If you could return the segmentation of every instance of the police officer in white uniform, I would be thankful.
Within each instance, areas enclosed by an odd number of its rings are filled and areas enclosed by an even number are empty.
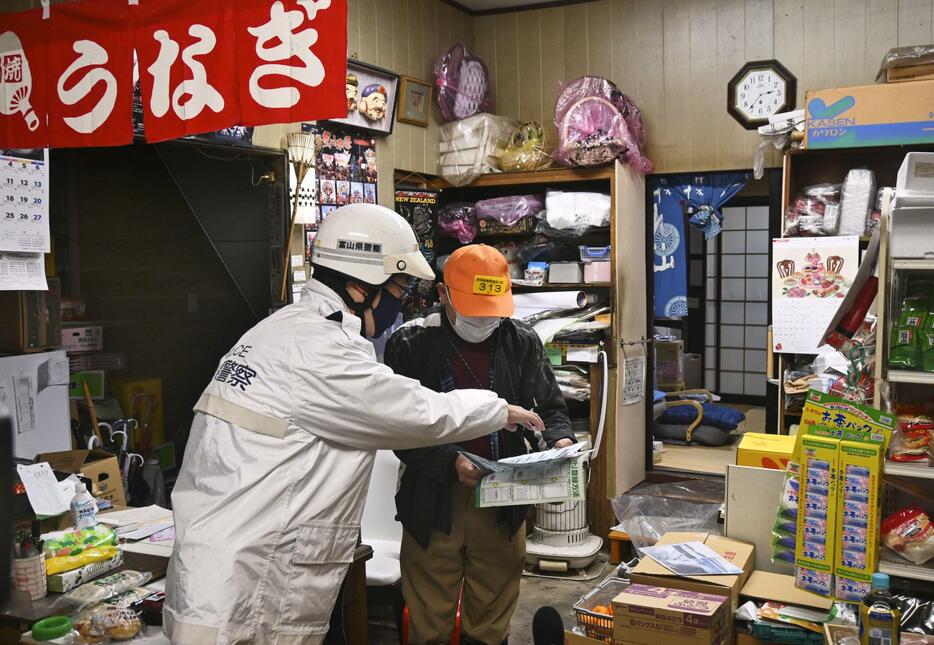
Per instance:
[[[354,204],[337,209],[320,227],[312,253],[313,277],[304,288],[299,302],[286,307],[251,328],[223,358],[198,403],[182,468],[172,496],[177,541],[167,576],[164,630],[173,643],[198,645],[244,643],[287,645],[322,643],[341,582],[353,558],[375,449],[403,449],[464,441],[519,424],[543,429],[538,415],[508,404],[490,391],[458,390],[440,395],[378,363],[371,343],[362,336],[377,337],[397,318],[409,277],[434,279],[409,225],[393,211],[374,205]]]

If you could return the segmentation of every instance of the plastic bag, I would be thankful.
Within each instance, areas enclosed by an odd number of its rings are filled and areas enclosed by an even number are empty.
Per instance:
[[[75,621],[75,630],[85,638],[87,643],[96,643],[112,641],[120,642],[135,638],[145,631],[145,626],[140,616],[131,609],[112,606],[105,604],[98,604],[81,612]],[[147,596],[152,592],[146,591]],[[103,641],[95,639],[107,639]]]
[[[723,499],[722,482],[715,495],[702,495],[708,483],[699,480],[636,488],[633,493],[622,495],[612,500],[612,506],[622,528],[630,537],[634,546],[638,549],[655,544],[660,537],[669,531],[701,531],[716,534],[721,532],[717,522]],[[692,501],[703,497],[705,501]]]
[[[117,534],[112,528],[99,524],[94,526],[82,529],[80,531],[72,529],[43,534],[43,551],[47,558],[70,556],[75,556],[88,549],[107,546],[115,546],[119,543]]]
[[[65,603],[78,606],[104,601],[136,587],[140,587],[150,581],[153,576],[148,572],[141,572],[130,570],[125,570],[82,585],[62,596],[60,600]]]
[[[544,135],[542,125],[534,121],[528,121],[520,124],[512,136],[508,145],[502,152],[500,156],[500,168],[505,172],[534,171],[549,167],[552,163],[552,158],[544,151]]]
[[[433,71],[437,88],[436,101],[444,121],[453,121],[466,118],[482,112],[492,112],[493,106],[490,78],[488,68],[480,58],[470,53],[464,44],[458,43],[446,50],[435,62]]]
[[[926,459],[928,447],[934,442],[934,419],[924,415],[900,415],[897,420],[897,425],[891,440],[889,452],[889,459],[900,462],[909,461],[922,461]]]
[[[518,123],[515,119],[487,114],[479,114],[468,118],[442,125],[439,130],[439,174],[454,186],[462,186],[470,183],[482,174],[494,172],[500,170],[500,156],[507,145]]]
[[[542,223],[553,229],[579,235],[594,227],[605,227],[609,225],[611,208],[610,195],[592,192],[569,192],[549,190],[546,195],[546,206],[545,217]]]
[[[511,226],[523,218],[537,216],[545,210],[545,203],[539,195],[519,195],[495,198],[478,201],[475,206],[477,218],[497,221],[507,226]]]
[[[838,231],[838,235],[865,235],[870,211],[875,202],[876,194],[875,177],[873,171],[866,169],[853,169],[848,172],[842,188],[840,224]]]
[[[439,232],[455,238],[462,244],[469,244],[476,237],[478,230],[478,223],[475,205],[467,202],[456,202],[442,207],[438,213],[437,225]]]
[[[559,144],[555,152],[556,159],[566,166],[586,166],[599,165],[610,162],[617,158],[644,174],[652,172],[652,164],[644,154],[645,134],[640,111],[634,102],[620,91],[616,85],[607,79],[596,76],[583,76],[565,85],[557,97],[555,109],[555,124],[558,130]]]
[[[118,554],[118,548],[114,546],[108,546],[106,547],[95,547],[81,551],[78,555],[70,556],[59,556],[46,559],[46,569],[47,575],[54,575],[60,573],[74,570],[93,563],[112,559]]]
[[[887,78],[887,70],[894,69],[919,66],[934,63],[934,44],[920,45],[892,48],[884,55],[876,78],[876,82],[884,82]]]
[[[917,505],[913,505],[886,518],[881,525],[881,533],[884,544],[904,558],[917,565],[921,565],[934,557],[934,525],[927,514]]]

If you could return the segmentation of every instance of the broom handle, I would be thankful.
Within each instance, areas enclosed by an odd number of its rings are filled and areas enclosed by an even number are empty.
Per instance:
[[[305,164],[296,164],[296,184],[290,223],[284,245],[283,258],[283,268],[280,287],[280,302],[283,304],[287,303],[286,298],[287,280],[288,274],[291,269],[290,261],[291,241],[292,236],[297,217],[297,213],[299,204],[299,191],[302,184],[308,168]]]

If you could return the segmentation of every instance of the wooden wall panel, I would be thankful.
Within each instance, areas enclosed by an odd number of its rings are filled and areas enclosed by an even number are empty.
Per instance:
[[[873,82],[882,56],[890,47],[934,43],[934,0],[599,0],[555,8],[472,17],[439,0],[349,0],[348,45],[349,56],[429,81],[433,62],[442,49],[461,40],[486,61],[495,83],[496,112],[524,120],[539,120],[545,125],[547,145],[555,146],[556,134],[553,124],[554,100],[561,83],[584,74],[607,75],[638,102],[646,121],[649,139],[648,153],[659,172],[696,171],[750,167],[758,136],[741,128],[725,112],[726,83],[746,60],[776,57],[798,77],[798,106],[802,106],[806,89]],[[380,140],[381,203],[392,203],[392,169],[431,172],[436,171],[438,124],[434,115],[428,129],[397,123],[392,137]],[[276,146],[293,125],[259,127],[256,141]],[[40,7],[39,0],[7,0],[0,12]],[[770,151],[767,161],[777,166],[779,156]]]
[[[510,99],[496,111],[522,119],[540,119],[546,127],[546,142],[554,146],[553,105],[559,82],[585,74],[607,75],[639,104],[646,122],[649,140],[648,153],[659,172],[750,168],[758,136],[743,129],[725,111],[726,84],[747,59],[777,58],[798,77],[798,106],[802,106],[806,89],[872,83],[883,54],[891,47],[934,42],[934,0],[595,0],[589,3],[517,13],[519,23],[519,97],[517,112],[506,112]],[[494,32],[508,21],[502,15],[473,18],[477,50],[493,71],[506,62],[501,49],[504,36]],[[538,92],[527,88],[540,75],[542,115],[537,108]],[[525,50],[535,50],[536,25],[541,59],[536,61]],[[770,150],[766,163],[777,167],[781,158]],[[504,76],[496,72],[498,85]]]
[[[442,50],[456,42],[464,42],[470,47],[474,47],[474,21],[470,16],[438,0],[348,0],[348,55],[364,62],[431,82],[433,63]],[[395,122],[392,136],[378,139],[377,151],[379,168],[379,202],[390,207],[393,202],[393,173],[395,169],[426,173],[436,173],[437,157],[438,123],[434,114],[427,128]],[[286,133],[298,128],[299,123],[258,127],[253,138],[258,145],[284,147]],[[513,37],[513,88],[519,75],[515,61],[515,41]],[[518,92],[516,88],[515,101],[508,106],[511,111],[518,112]],[[502,20],[516,24],[515,15],[506,15]],[[486,58],[491,61],[496,59],[495,47]]]

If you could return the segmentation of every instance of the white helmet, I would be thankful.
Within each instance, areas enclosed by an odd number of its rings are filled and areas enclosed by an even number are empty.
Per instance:
[[[390,209],[375,204],[352,204],[336,208],[320,226],[314,241],[310,262],[373,285],[382,284],[394,274],[401,273],[428,280],[435,279],[435,274],[421,253],[414,232],[405,219]]]

